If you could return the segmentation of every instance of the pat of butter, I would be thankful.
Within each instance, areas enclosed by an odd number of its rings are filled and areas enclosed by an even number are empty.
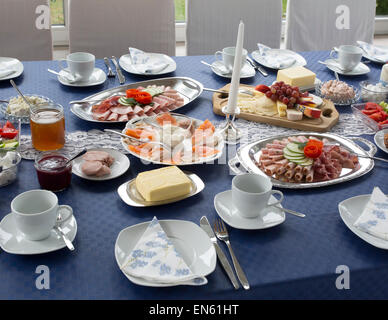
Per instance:
[[[303,67],[299,66],[298,67],[294,67],[288,68],[281,70],[278,71],[277,77],[277,81],[282,81],[292,86],[305,87],[313,87],[315,82],[316,76],[313,72]]]
[[[191,190],[191,181],[177,166],[171,166],[154,170],[143,172],[138,175],[135,181],[136,187],[138,191],[146,201],[161,201],[171,199],[189,194]]]

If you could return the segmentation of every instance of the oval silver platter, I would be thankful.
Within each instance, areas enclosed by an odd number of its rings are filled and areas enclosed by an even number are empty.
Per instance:
[[[217,148],[219,151],[218,153],[212,156],[200,158],[198,161],[190,162],[186,162],[174,165],[179,166],[184,166],[200,164],[206,163],[211,164],[222,156],[225,146],[225,142],[223,136],[217,133],[217,131],[214,133],[217,134],[219,143],[218,142]],[[164,165],[173,165],[166,162],[162,162],[150,159],[136,153],[128,149],[128,144],[125,143],[123,138],[121,138],[121,143],[124,149],[132,155],[138,158],[144,162],[142,163],[150,163]],[[126,126],[122,131],[123,134],[127,128],[134,128],[137,122],[141,122],[145,117],[150,121],[154,121],[158,115],[154,115],[156,116],[144,117],[129,120],[126,125]],[[177,114],[170,112],[170,114],[174,115],[191,120],[193,124],[197,127],[203,123],[203,120],[199,120],[182,114]]]
[[[162,201],[156,201],[150,202],[145,200],[136,189],[135,178],[121,185],[117,190],[120,197],[125,203],[131,206],[137,207],[141,207],[156,206],[176,202],[193,196],[199,193],[203,190],[205,186],[203,182],[196,174],[187,171],[183,171],[191,181],[191,190],[189,194],[184,196],[179,197]]]
[[[268,143],[276,139],[281,139],[293,136],[298,136],[302,135],[308,137],[312,136],[321,139],[326,138],[332,142],[337,143],[354,153],[366,156],[372,156],[376,153],[377,149],[374,144],[365,139],[357,137],[351,138],[345,138],[334,134],[326,133],[322,134],[310,132],[306,133],[302,133],[276,136],[260,140],[241,147],[237,152],[235,157],[229,160],[229,166],[234,173],[239,174],[249,172],[267,176],[257,165],[258,162],[261,155],[261,149]],[[271,177],[272,182],[275,187],[293,189],[300,189],[322,187],[336,184],[352,180],[366,174],[372,170],[374,166],[374,162],[372,159],[359,157],[360,168],[356,170],[343,168],[340,177],[332,180],[326,181],[307,183],[293,183],[280,181]],[[362,147],[355,143],[356,140],[368,146],[369,150],[365,151]]]
[[[175,89],[184,100],[184,104],[180,107],[173,110],[175,111],[185,106],[200,96],[203,90],[203,85],[199,82],[193,79],[186,77],[170,77],[168,78],[163,78],[144,81],[128,84],[113,88],[108,89],[87,97],[82,100],[91,100],[96,99],[98,103],[106,99],[115,95],[125,95],[126,90],[136,88],[140,86],[146,87],[150,85],[160,85],[169,86],[173,89]],[[71,112],[80,118],[87,121],[102,123],[124,123],[120,121],[101,121],[93,119],[91,111],[93,103],[86,103],[84,104],[74,104],[70,106]]]

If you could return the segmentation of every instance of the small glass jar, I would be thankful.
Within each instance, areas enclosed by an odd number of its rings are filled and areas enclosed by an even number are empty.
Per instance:
[[[70,186],[72,173],[72,163],[65,163],[70,159],[62,153],[56,152],[44,152],[38,156],[35,160],[35,167],[37,174],[38,180],[42,189],[53,191],[61,191],[65,189]]]

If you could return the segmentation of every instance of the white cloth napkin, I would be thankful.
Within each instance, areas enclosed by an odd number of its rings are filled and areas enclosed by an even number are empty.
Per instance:
[[[133,66],[138,72],[146,74],[153,74],[158,73],[162,71],[168,67],[169,63],[167,63],[161,59],[135,48],[130,47],[129,52]]]
[[[14,70],[10,69],[0,68],[0,78],[2,78],[6,77],[11,74],[15,72]]]
[[[262,44],[259,43],[257,44],[259,52],[262,57],[263,61],[264,59],[268,65],[274,68],[279,69],[283,69],[289,67],[295,63],[296,59],[290,55],[286,52],[283,53],[285,54],[279,54],[277,53],[276,55],[271,53],[271,48]]]
[[[388,199],[386,195],[377,187],[375,187],[371,196],[371,197],[362,213],[354,224],[354,226],[363,231],[379,238],[386,240],[388,240]]]
[[[165,283],[172,283],[176,284],[191,281],[195,284],[202,284],[207,281],[206,278],[195,275],[186,264],[182,257],[164,231],[159,223],[158,219],[154,217],[134,248],[123,264],[121,268],[127,274],[138,278],[142,278],[150,282]]]
[[[365,42],[361,41],[357,41],[358,45],[367,53],[367,55],[371,57],[384,63],[388,62],[388,48],[381,48]]]

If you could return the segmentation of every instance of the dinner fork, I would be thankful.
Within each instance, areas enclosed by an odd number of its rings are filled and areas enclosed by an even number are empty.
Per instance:
[[[216,235],[218,239],[226,243],[230,253],[235,270],[238,278],[240,282],[245,290],[249,290],[250,286],[247,279],[245,274],[242,269],[234,253],[229,240],[229,237],[227,229],[224,223],[220,218],[216,218],[215,222],[214,223],[214,230]]]

